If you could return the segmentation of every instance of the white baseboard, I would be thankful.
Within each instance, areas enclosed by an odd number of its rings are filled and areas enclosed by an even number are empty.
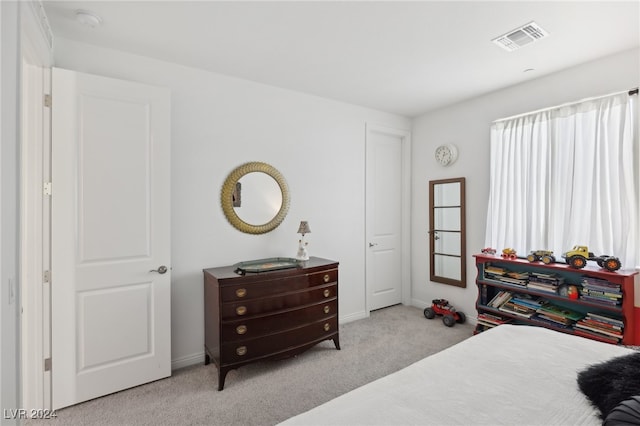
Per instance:
[[[370,317],[368,313],[364,311],[360,311],[360,312],[353,313],[345,316],[341,316],[339,319],[339,324],[342,324],[362,319]]]
[[[205,357],[204,349],[203,351],[195,354],[189,355],[174,359],[171,362],[171,367],[172,371],[191,366],[195,365],[200,364],[204,365]]]
[[[421,309],[423,309],[429,306],[431,306],[431,301],[428,302],[413,298],[412,300],[411,298],[411,306],[417,307]]]

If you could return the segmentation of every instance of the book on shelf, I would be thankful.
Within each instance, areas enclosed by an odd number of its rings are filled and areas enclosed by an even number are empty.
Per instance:
[[[564,329],[571,329],[570,324],[568,324],[562,321],[556,321],[538,313],[536,313],[531,319],[544,325],[547,325]]]
[[[556,285],[535,282],[529,281],[527,286],[529,289],[552,294],[557,294],[558,292],[558,286]]]
[[[599,321],[595,319],[591,318],[587,315],[587,316],[579,320],[585,324],[589,324],[595,327],[604,328],[602,329],[609,330],[617,330],[622,331],[624,327],[619,325],[613,324],[607,322]]]
[[[505,318],[498,319],[490,317],[486,317],[479,315],[478,318],[478,324],[480,324],[484,325],[488,327],[494,327],[503,324],[511,322],[511,319]]]
[[[504,312],[526,318],[530,318],[535,313],[535,309],[516,304],[511,301],[507,301],[507,302],[501,305],[498,309]]]
[[[531,295],[523,294],[517,294],[512,297],[511,300],[513,303],[534,309],[534,310],[539,308],[544,305],[545,301],[537,297]]]
[[[514,278],[506,276],[501,276],[498,280],[505,283],[519,286],[526,287],[526,286],[528,282],[526,279],[522,279]]]
[[[546,303],[537,310],[538,313],[553,318],[557,318],[562,320],[577,321],[585,316],[580,312],[576,311],[563,307],[550,303]]]
[[[575,335],[601,341],[608,343],[616,344],[620,342],[620,339],[604,335],[599,333],[591,332],[589,330],[579,329],[574,329],[573,331]]]
[[[587,333],[591,336],[599,336],[610,340],[613,339],[617,339],[616,343],[622,340],[623,336],[624,324],[620,319],[609,317],[605,315],[588,312],[586,316],[575,324],[574,331],[578,332]]]
[[[489,306],[494,308],[498,308],[512,297],[512,293],[506,290],[502,290],[497,293],[495,297],[490,301]]]
[[[593,303],[597,303],[610,306],[617,306],[621,305],[622,301],[621,299],[614,299],[603,297],[593,296],[589,295],[581,294],[579,299],[589,302]]]
[[[507,270],[503,268],[498,267],[491,265],[487,265],[484,269],[485,276],[489,275],[492,276],[497,276],[497,277],[505,275],[507,272]]]
[[[607,323],[621,327],[624,327],[624,324],[622,320],[608,316],[591,312],[587,312],[586,318],[592,319],[603,322]]]
[[[621,291],[621,285],[619,284],[613,283],[605,279],[598,278],[590,276],[582,276],[581,281],[582,285],[591,288],[596,289],[600,289],[604,291],[610,290],[617,291],[617,292]]]
[[[594,290],[587,287],[583,287],[582,290],[583,293],[588,294],[592,296],[597,296],[609,298],[614,299],[621,299],[622,297],[622,292],[614,292],[598,290]]]
[[[527,280],[529,276],[529,273],[527,272],[508,271],[505,276],[512,278],[520,280]]]
[[[574,327],[576,328],[585,329],[594,332],[606,335],[612,337],[622,338],[622,333],[620,330],[616,330],[606,329],[588,324],[581,321],[577,321]]]
[[[478,319],[483,319],[483,320],[497,324],[500,324],[511,321],[511,319],[503,317],[499,315],[494,314],[485,312],[483,312],[478,315]]]
[[[548,284],[557,286],[564,283],[564,277],[553,274],[548,274],[536,272],[529,272],[529,281],[532,282]]]

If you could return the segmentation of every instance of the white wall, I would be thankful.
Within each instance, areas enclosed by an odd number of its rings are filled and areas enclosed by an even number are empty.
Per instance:
[[[365,317],[364,260],[364,148],[365,122],[403,129],[410,129],[410,119],[273,87],[63,39],[56,39],[55,62],[58,67],[167,87],[172,91],[172,340],[172,356],[175,367],[201,361],[203,352],[203,297],[202,268],[231,264],[244,260],[276,256],[295,256],[299,237],[296,233],[300,220],[308,220],[313,233],[307,235],[311,255],[340,261],[340,321]],[[264,161],[278,169],[288,181],[291,193],[291,208],[284,222],[273,232],[260,236],[244,234],[229,225],[221,211],[219,194],[224,178],[236,167],[248,161]]]
[[[0,150],[0,311],[0,408],[3,412],[19,408],[18,359],[18,335],[17,306],[18,244],[18,167],[19,161],[18,128],[18,50],[19,43],[18,2],[0,2]],[[1,424],[15,424],[15,419],[5,419],[3,414]],[[15,296],[10,298],[10,291]]]
[[[414,119],[412,133],[413,140],[412,189],[412,288],[413,304],[420,307],[429,306],[433,298],[446,298],[458,309],[475,319],[475,301],[477,296],[475,258],[471,257],[483,248],[489,183],[489,129],[492,122],[497,119],[595,96],[631,89],[640,85],[640,50],[634,49],[553,74],[426,114]],[[428,180],[458,177],[466,176],[467,248],[467,289],[429,282],[428,227]],[[444,168],[437,165],[434,158],[434,148],[443,143],[455,143],[459,149],[459,158],[453,165]]]

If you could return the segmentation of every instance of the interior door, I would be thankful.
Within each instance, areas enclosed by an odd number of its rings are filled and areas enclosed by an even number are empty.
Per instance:
[[[53,69],[52,146],[52,406],[57,409],[171,375],[170,340],[170,127],[169,92],[165,89],[59,69]]]
[[[401,303],[403,294],[402,230],[403,220],[403,181],[402,174],[403,146],[406,136],[405,132],[369,126],[367,130],[366,149],[366,224],[367,246],[366,269],[367,305],[369,311]]]

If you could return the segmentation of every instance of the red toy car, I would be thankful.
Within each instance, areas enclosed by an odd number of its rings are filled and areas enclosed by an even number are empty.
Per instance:
[[[437,315],[443,315],[442,321],[446,326],[451,327],[455,325],[455,323],[465,323],[466,317],[464,313],[456,310],[453,306],[452,307],[446,299],[434,299],[432,302],[432,306],[424,309],[424,316],[428,319],[433,319]]]

